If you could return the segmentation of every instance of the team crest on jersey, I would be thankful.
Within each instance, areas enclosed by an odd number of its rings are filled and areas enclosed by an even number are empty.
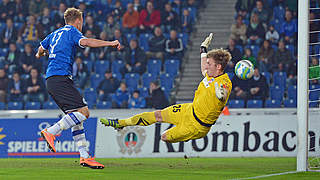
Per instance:
[[[122,130],[118,132],[117,139],[118,144],[120,148],[120,152],[123,154],[127,154],[126,153],[130,155],[134,152],[135,154],[139,154],[137,153],[141,152],[141,148],[144,143],[146,136],[145,130],[143,128],[139,127],[127,127]]]
[[[213,78],[209,80],[208,79],[206,76],[202,81],[204,85],[206,88],[210,87],[210,82],[211,84],[214,80],[214,78]]]

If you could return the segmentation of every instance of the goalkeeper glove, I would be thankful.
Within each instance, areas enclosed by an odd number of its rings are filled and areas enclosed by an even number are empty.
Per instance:
[[[207,53],[207,49],[210,44],[213,37],[213,33],[209,33],[211,34],[207,37],[206,38],[202,43],[200,49],[200,53]]]
[[[222,85],[224,84],[220,84],[217,82],[214,83],[216,96],[220,101],[225,101],[227,97],[227,89]]]

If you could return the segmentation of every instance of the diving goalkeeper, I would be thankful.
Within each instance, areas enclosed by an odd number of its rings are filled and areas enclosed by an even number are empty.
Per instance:
[[[189,103],[173,105],[162,110],[157,110],[153,112],[145,112],[131,117],[127,119],[112,119],[100,118],[100,122],[106,126],[111,126],[117,129],[120,129],[126,126],[134,126],[138,125],[143,126],[147,126],[157,122],[174,124],[175,126],[167,130],[161,135],[161,139],[164,141],[173,143],[183,141],[201,138],[205,136],[209,131],[212,125],[214,125],[220,114],[227,102],[232,88],[232,84],[228,76],[224,71],[227,64],[232,57],[228,51],[221,49],[214,49],[208,52],[207,51],[209,45],[213,37],[212,32],[202,43],[200,48],[201,56],[201,71],[204,78],[199,84],[192,103]]]

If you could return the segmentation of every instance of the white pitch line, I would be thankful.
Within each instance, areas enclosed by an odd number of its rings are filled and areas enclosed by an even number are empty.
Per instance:
[[[256,179],[263,178],[267,177],[276,176],[289,174],[298,173],[298,171],[288,171],[290,172],[286,172],[280,173],[270,174],[258,176],[253,177],[243,178],[231,179],[234,180],[241,180]]]

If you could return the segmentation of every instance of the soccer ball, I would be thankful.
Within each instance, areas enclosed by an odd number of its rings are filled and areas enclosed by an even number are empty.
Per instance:
[[[235,73],[240,79],[245,80],[249,79],[253,76],[254,72],[254,68],[252,63],[248,60],[241,60],[236,64],[235,69]]]

